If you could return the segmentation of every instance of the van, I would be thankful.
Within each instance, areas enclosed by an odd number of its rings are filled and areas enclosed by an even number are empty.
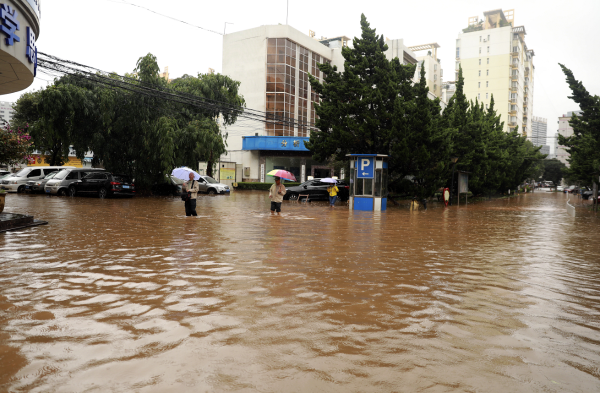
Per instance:
[[[26,183],[29,181],[42,179],[49,174],[67,168],[76,168],[72,166],[45,166],[43,167],[27,167],[12,175],[1,180],[0,188],[9,192],[21,193],[25,191]]]
[[[45,184],[44,191],[47,194],[63,196],[67,195],[67,192],[71,184],[80,180],[87,175],[94,172],[104,171],[104,169],[88,168],[77,168],[73,169],[64,169],[62,170]]]

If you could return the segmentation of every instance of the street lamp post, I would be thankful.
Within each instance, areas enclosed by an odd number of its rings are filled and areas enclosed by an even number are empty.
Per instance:
[[[453,191],[454,179],[454,175],[456,163],[458,161],[458,157],[452,157],[451,160],[452,161],[454,165],[453,164],[452,178],[450,190],[450,198],[449,205],[452,206]]]

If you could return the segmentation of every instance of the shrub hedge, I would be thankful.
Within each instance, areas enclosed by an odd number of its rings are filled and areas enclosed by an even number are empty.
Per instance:
[[[238,182],[236,187],[234,188],[237,190],[269,190],[273,183],[250,182]],[[302,183],[294,182],[284,182],[285,187],[290,187],[299,185]]]

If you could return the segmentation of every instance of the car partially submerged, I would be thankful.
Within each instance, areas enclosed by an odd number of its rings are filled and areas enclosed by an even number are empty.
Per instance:
[[[286,200],[295,200],[307,198],[309,200],[328,200],[329,195],[327,191],[328,187],[332,186],[332,183],[321,182],[321,178],[314,178],[316,179],[309,180],[297,186],[287,188],[287,192],[283,199]],[[337,184],[336,184],[339,190],[338,196],[341,201],[345,201],[349,199],[349,185],[344,182],[338,180]]]

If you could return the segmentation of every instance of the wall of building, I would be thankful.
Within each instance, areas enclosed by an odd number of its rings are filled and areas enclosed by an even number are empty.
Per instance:
[[[508,131],[508,124],[511,119],[509,115],[510,81],[510,67],[511,61],[510,50],[512,35],[512,26],[458,34],[457,48],[460,48],[459,57],[455,64],[456,72],[455,76],[458,80],[458,63],[462,66],[465,83],[464,92],[468,99],[473,100],[478,99],[479,102],[489,106],[493,94],[496,111],[501,115],[501,120],[505,122],[505,130]],[[517,99],[517,109],[516,122],[520,125],[522,102],[522,94]]]
[[[558,118],[558,133],[565,137],[569,137],[573,135],[573,128],[569,125],[569,121],[573,114],[579,115],[581,111],[571,111],[566,114]],[[556,158],[565,164],[565,165],[570,166],[569,162],[567,161],[570,156],[564,147],[558,143],[558,134],[556,134],[555,150]]]
[[[12,120],[12,117],[14,113],[14,109],[12,107],[13,103],[11,102],[7,102],[1,101],[0,104],[0,127],[3,127]]]
[[[7,94],[23,90],[30,86],[33,82],[36,70],[37,61],[36,48],[36,41],[40,33],[40,15],[39,0],[4,0],[0,6],[3,10],[5,17],[2,21],[3,30],[0,34],[0,94]],[[18,23],[19,29],[15,30]],[[9,34],[11,30],[11,26],[13,31]]]

